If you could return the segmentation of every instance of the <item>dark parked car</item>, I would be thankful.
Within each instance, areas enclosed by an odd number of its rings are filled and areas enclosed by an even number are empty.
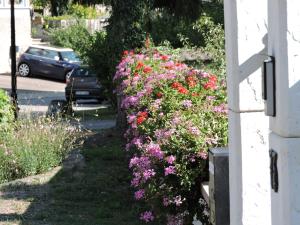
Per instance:
[[[105,98],[104,89],[97,77],[96,73],[87,67],[83,66],[81,66],[71,71],[70,75],[67,76],[66,82],[67,84],[65,90],[65,95],[66,99],[68,102],[85,99],[93,99],[97,100],[101,102],[106,99]]]
[[[18,61],[18,67],[19,75],[25,77],[32,75],[38,75],[50,78],[65,80],[68,73],[81,64],[79,59],[72,49],[65,48],[61,48],[42,46],[30,46],[20,57]]]

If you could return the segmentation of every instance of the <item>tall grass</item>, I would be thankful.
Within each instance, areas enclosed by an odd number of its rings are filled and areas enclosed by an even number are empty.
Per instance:
[[[79,134],[78,130],[68,124],[68,123],[56,120],[52,120],[45,118],[37,118],[35,119],[31,119],[21,120],[15,123],[11,123],[10,127],[4,126],[0,127],[0,183],[23,177],[40,173],[47,171],[60,164],[66,155],[75,146],[75,141]]]

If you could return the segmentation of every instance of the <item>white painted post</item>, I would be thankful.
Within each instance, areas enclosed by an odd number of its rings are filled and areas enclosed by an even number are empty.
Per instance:
[[[261,66],[266,53],[267,45],[267,0],[225,0],[224,4],[225,10],[226,55],[227,61],[227,75],[229,106],[229,149],[230,153],[229,160],[230,184],[230,215],[231,225],[271,225],[270,184],[268,134],[268,120],[263,111],[264,107],[261,95]]]
[[[270,147],[278,153],[278,168],[279,188],[277,193],[272,190],[272,225],[299,225],[300,223],[300,124],[300,22],[300,3],[296,0],[269,0],[269,44],[268,53],[276,58],[276,108],[277,112],[276,117],[270,119],[271,134],[270,135]]]

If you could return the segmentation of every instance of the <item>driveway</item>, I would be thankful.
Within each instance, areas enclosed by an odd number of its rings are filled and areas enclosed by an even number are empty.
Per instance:
[[[20,115],[29,115],[27,114],[41,115],[45,114],[51,101],[54,100],[65,100],[65,83],[58,81],[54,81],[45,79],[30,77],[21,77],[17,76],[17,88],[18,100],[20,111]],[[80,101],[72,108],[76,111],[94,110],[109,107],[106,105],[102,105],[92,101]],[[0,74],[0,88],[7,90],[9,92],[11,92],[11,79],[10,75],[6,74]]]
[[[17,77],[17,88],[18,100],[20,111],[20,115],[29,114],[27,113],[34,114],[43,114],[47,111],[49,103],[53,100],[65,100],[64,92],[65,84],[61,82],[46,80],[47,79]],[[11,79],[10,75],[0,74],[0,88],[7,90],[9,93],[11,90]]]

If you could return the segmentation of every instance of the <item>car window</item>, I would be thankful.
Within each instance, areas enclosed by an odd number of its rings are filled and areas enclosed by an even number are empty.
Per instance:
[[[38,48],[29,48],[26,52],[26,53],[36,56],[43,56],[43,50]]]
[[[57,52],[53,50],[43,50],[43,56],[47,58],[54,59],[57,57],[58,57],[58,52]]]
[[[62,55],[61,56],[64,61],[72,62],[76,62],[80,61],[78,57],[75,52],[71,51],[63,51],[59,53]]]
[[[88,68],[81,68],[83,67],[79,68],[75,69],[75,70],[72,75],[74,77],[95,77],[97,76],[95,72]]]

